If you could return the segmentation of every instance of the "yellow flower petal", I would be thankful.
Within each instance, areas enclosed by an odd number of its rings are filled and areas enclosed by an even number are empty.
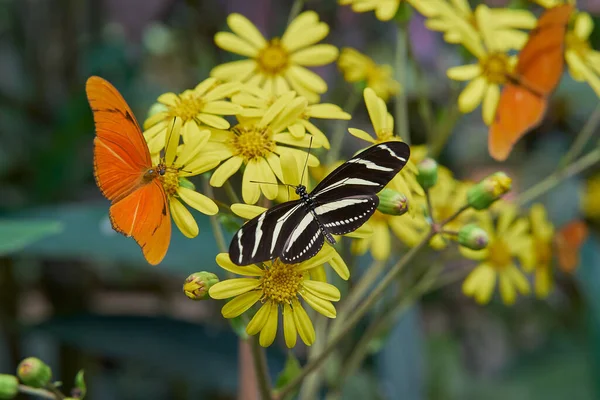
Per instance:
[[[339,289],[333,285],[327,283],[315,281],[308,280],[304,280],[303,285],[305,289],[309,291],[314,295],[323,299],[331,301],[339,301],[341,297]]]
[[[240,55],[255,58],[258,54],[258,48],[234,34],[229,32],[218,32],[214,38],[215,43],[220,47],[225,50]]]
[[[267,320],[260,333],[259,339],[259,343],[262,347],[266,347],[270,346],[273,342],[276,336],[277,329],[278,323],[278,314],[279,316],[278,307],[276,304],[272,304]]]
[[[319,252],[315,256],[308,260],[302,263],[297,267],[298,271],[306,271],[322,265],[327,262],[333,257],[336,252],[334,248],[330,245],[324,245]]]
[[[493,121],[496,114],[496,111],[500,97],[500,87],[496,84],[490,84],[487,88],[483,101],[482,110],[484,123],[490,126]]]
[[[388,21],[392,19],[395,15],[400,5],[400,1],[395,0],[391,1],[387,1],[381,2],[375,10],[375,14],[377,18],[381,21]]]
[[[246,81],[253,73],[257,67],[257,62],[252,59],[250,60],[242,60],[230,62],[218,65],[211,70],[210,75],[217,78],[224,80],[233,80]]]
[[[238,156],[230,158],[222,164],[216,169],[211,177],[210,182],[211,186],[216,187],[221,187],[226,180],[238,171],[243,162],[243,158]]]
[[[192,238],[197,236],[199,232],[198,226],[194,218],[187,208],[180,202],[175,197],[171,197],[169,201],[169,205],[172,217],[176,225],[184,235],[189,238]]]
[[[504,270],[504,274],[512,283],[521,294],[528,294],[530,290],[529,282],[523,273],[522,273],[514,264]]]
[[[296,345],[297,337],[297,331],[291,306],[288,304],[283,304],[283,323],[285,343],[288,348],[292,348]]]
[[[480,104],[486,88],[487,87],[487,83],[485,78],[480,76],[471,81],[463,90],[460,94],[458,100],[459,109],[463,113],[468,113],[473,111]]]
[[[182,124],[183,124],[183,118],[175,118],[167,129],[167,134],[165,142],[165,161],[166,165],[173,165],[178,149],[180,141]]]
[[[227,299],[233,297],[252,291],[262,284],[260,280],[252,278],[236,278],[222,281],[215,284],[209,289],[210,296],[214,299]]]
[[[317,23],[306,24],[301,34],[290,34],[290,29],[288,28],[282,37],[281,42],[290,53],[292,53],[302,48],[315,44],[325,38],[329,32],[329,28],[327,24],[322,22],[315,22]]]
[[[231,272],[238,275],[253,276],[260,276],[264,275],[264,271],[256,265],[240,266],[237,265],[232,262],[228,253],[219,253],[216,257],[216,261],[219,266],[227,271]]]
[[[579,12],[576,16],[574,24],[574,32],[577,37],[582,40],[587,40],[591,34],[593,30],[594,24],[590,14],[583,12]]]
[[[315,143],[320,143],[322,147],[326,149],[330,149],[330,144],[328,139],[323,132],[308,120],[303,119],[299,122],[312,134],[315,140]]]
[[[267,161],[263,158],[257,158],[257,170],[260,182],[266,182],[270,184],[260,184],[260,188],[263,193],[267,199],[272,200],[277,197],[278,189],[278,185],[277,180]]]
[[[267,43],[263,36],[253,23],[249,21],[246,17],[240,14],[236,13],[231,13],[227,18],[227,24],[235,34],[251,43],[254,47],[259,48],[263,48]]]
[[[267,322],[272,309],[274,305],[272,301],[267,301],[262,305],[248,324],[246,328],[246,332],[250,335],[254,335],[261,331]]]
[[[340,278],[344,280],[348,280],[350,276],[350,272],[348,267],[342,257],[336,252],[333,256],[328,262],[328,263],[334,270],[338,274]]]
[[[336,312],[335,308],[331,302],[327,300],[320,298],[316,296],[310,292],[306,291],[300,293],[301,297],[316,311],[329,318],[336,318]]]
[[[246,168],[243,174],[242,183],[242,196],[245,203],[250,204],[255,204],[258,200],[260,196],[260,184],[254,182],[261,180],[261,175],[259,169],[259,164],[257,159],[252,159],[246,164]]]
[[[316,338],[315,330],[311,321],[308,315],[298,300],[294,299],[293,298],[292,302],[294,322],[295,322],[296,328],[302,340],[305,344],[309,346],[313,344]]]
[[[232,204],[231,209],[235,214],[245,219],[251,219],[259,215],[268,209],[260,206],[238,203],[234,203],[236,204]]]
[[[538,298],[546,298],[550,294],[552,287],[552,277],[549,268],[537,268],[535,275],[535,293]]]
[[[501,272],[499,279],[499,287],[502,299],[505,304],[510,305],[514,304],[516,300],[516,291],[514,286],[508,276]]]
[[[352,128],[348,128],[349,133],[358,138],[366,141],[371,143],[375,143],[375,140],[371,135],[364,131],[360,129]]]
[[[469,81],[481,75],[481,68],[480,64],[472,64],[468,65],[460,66],[450,68],[446,71],[448,78],[459,81]]]
[[[295,92],[288,92],[279,97],[268,109],[264,114],[261,120],[258,125],[261,126],[267,126],[278,114],[282,112],[285,107],[293,100],[295,96]]]
[[[389,231],[386,222],[380,222],[376,223],[373,220],[373,232],[374,230],[372,241],[371,254],[375,260],[384,260],[388,258],[390,254],[391,248],[391,239]]]
[[[297,51],[290,56],[290,62],[305,66],[319,66],[333,62],[338,56],[338,50],[335,46],[327,44],[321,44],[313,46]]]
[[[202,109],[204,113],[224,115],[236,115],[242,111],[242,107],[236,104],[226,101],[211,101],[205,105]],[[225,127],[221,129],[226,129]]]
[[[311,118],[334,119],[351,120],[351,115],[345,112],[338,106],[334,104],[323,103],[319,104],[312,105],[308,107],[307,113]]]
[[[214,201],[208,197],[202,194],[190,189],[180,186],[177,191],[178,196],[185,202],[192,207],[206,215],[214,215],[218,213],[218,207]]]
[[[387,109],[384,102],[379,98],[371,88],[366,88],[363,92],[365,103],[373,126],[376,134],[378,134],[382,131],[386,124],[387,113]]]
[[[223,306],[221,312],[224,318],[234,318],[242,314],[249,309],[258,301],[259,301],[262,295],[261,291],[253,291],[240,295],[236,297]],[[210,295],[210,288],[209,293]]]
[[[318,93],[325,93],[327,90],[327,84],[320,76],[313,72],[303,67],[295,65],[291,65],[287,71],[286,76],[291,76],[309,90]]]
[[[373,234],[373,229],[371,225],[367,223],[366,223],[353,232],[349,233],[345,235],[346,237],[357,238],[364,238],[371,237]]]

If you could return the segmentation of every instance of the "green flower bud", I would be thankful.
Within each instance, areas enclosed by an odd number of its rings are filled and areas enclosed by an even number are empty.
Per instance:
[[[409,7],[408,4],[404,3],[405,2],[400,2],[400,4],[396,13],[394,17],[394,20],[399,23],[408,23],[411,18],[413,12],[412,11],[412,7]]]
[[[438,166],[437,162],[433,159],[429,158],[424,158],[418,165],[418,171],[417,180],[423,189],[427,190],[434,186],[437,182],[438,176]]]
[[[190,275],[186,280],[183,286],[183,291],[187,297],[193,300],[202,300],[208,298],[208,291],[210,287],[219,282],[219,278],[215,274],[208,272],[202,271],[204,272],[197,272]]]
[[[16,376],[5,374],[0,374],[0,399],[13,399],[17,395],[19,382]]]
[[[50,367],[38,358],[30,357],[23,360],[18,366],[17,371],[17,375],[24,384],[36,388],[41,388],[45,386],[50,382],[52,375]]]
[[[486,231],[474,224],[467,224],[460,229],[458,233],[458,243],[463,246],[470,249],[475,250],[480,250],[486,248],[488,244],[489,240],[488,233],[487,235]]]
[[[379,200],[379,204],[377,210],[385,214],[398,216],[405,214],[408,210],[408,201],[406,196],[393,190],[388,188],[384,188],[381,192],[378,193]]]
[[[184,177],[179,177],[179,185],[182,187],[196,191],[196,188],[193,182]]]
[[[511,188],[512,179],[503,172],[497,172],[491,175],[490,175],[469,189],[467,196],[468,204],[476,210],[481,210],[489,208],[491,204],[508,192]]]

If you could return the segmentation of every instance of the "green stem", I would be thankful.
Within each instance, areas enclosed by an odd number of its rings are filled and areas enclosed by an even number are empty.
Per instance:
[[[45,388],[48,391],[53,395],[55,399],[61,400],[66,398],[66,396],[52,383],[48,383]]]
[[[450,97],[452,99],[451,104],[442,116],[439,121],[435,124],[437,132],[435,138],[430,143],[428,154],[428,156],[435,159],[438,158],[445,146],[452,133],[457,122],[461,114],[457,106],[459,90],[459,86],[454,82],[451,88],[452,94]]]
[[[305,380],[303,381],[299,395],[299,400],[309,400],[317,398],[318,392],[324,377],[318,370],[307,376]],[[325,338],[328,324],[328,319],[321,315],[317,315],[315,325],[315,336],[318,337]],[[314,344],[310,347],[309,352],[308,360],[311,360],[318,356],[324,349],[326,341],[324,340],[316,340]]]
[[[271,387],[264,347],[260,346],[258,336],[253,336],[248,339],[250,341],[253,359],[259,388],[260,395],[263,400],[271,400]]]
[[[565,168],[556,171],[546,178],[519,195],[516,202],[517,206],[522,206],[542,195],[554,188],[566,179],[583,171],[600,161],[600,148],[597,148],[583,156]]]
[[[327,155],[326,164],[329,165],[336,161],[339,157],[344,137],[345,137],[349,121],[347,120],[339,120],[335,125],[331,139],[330,148]],[[353,89],[346,101],[343,110],[352,115],[360,102],[361,96],[362,95],[357,92]]]
[[[47,390],[34,388],[24,385],[20,384],[18,387],[18,390],[20,393],[33,395],[46,399],[56,400],[57,398],[53,393]]]
[[[227,195],[232,203],[232,204],[236,203],[240,203],[240,201],[239,197],[233,188],[228,179],[224,184],[224,188],[226,192]]]
[[[345,322],[339,333],[332,338],[327,344],[324,350],[314,359],[308,362],[301,372],[289,383],[280,390],[276,395],[276,399],[282,399],[290,393],[303,381],[306,376],[320,366],[343,339],[346,338],[350,331],[371,309],[383,294],[387,287],[393,283],[399,274],[408,264],[427,244],[433,236],[433,232],[430,232],[418,245],[410,249],[390,270],[372,291],[365,300]]]
[[[228,248],[226,243],[221,225],[218,220],[216,215],[212,215],[209,217],[214,236],[218,246],[220,252],[227,252]],[[211,198],[214,198],[214,192],[212,186],[210,186],[208,179],[205,178],[203,181],[203,188],[206,195]]]
[[[399,23],[397,26],[395,57],[395,68],[401,88],[396,94],[395,99],[395,121],[398,128],[399,135],[409,146],[411,143],[411,138],[409,129],[408,108],[406,94],[406,73],[408,50],[408,44],[407,25],[404,23]]]
[[[567,153],[561,161],[561,167],[565,167],[578,157],[586,144],[593,135],[597,128],[600,123],[600,105],[598,105],[577,136],[571,147]]]
[[[433,208],[430,194],[429,189],[424,189],[425,196],[426,198],[427,208],[428,214],[432,224],[435,224],[435,221],[433,213]]]
[[[295,0],[288,16],[287,25],[289,26],[292,21],[300,14],[304,5],[304,0]]]

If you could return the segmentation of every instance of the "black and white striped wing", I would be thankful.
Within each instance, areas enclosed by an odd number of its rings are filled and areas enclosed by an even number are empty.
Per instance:
[[[317,216],[312,212],[305,211],[304,215],[293,228],[283,247],[279,256],[282,261],[289,264],[299,263],[309,259],[316,255],[323,246],[324,242],[324,236],[321,225],[317,219]]]
[[[361,195],[375,195],[385,187],[389,182],[406,164],[410,155],[410,149],[407,144],[397,141],[391,141],[378,144],[368,148],[344,163],[323,179],[311,193],[312,198],[319,204],[324,204],[341,200],[347,197]]]
[[[271,208],[244,224],[237,232],[232,239],[229,250],[229,254],[232,261],[236,264],[241,266],[264,262],[275,258],[279,256],[284,245],[292,233],[292,231],[300,222],[302,216],[306,214],[305,208],[299,200],[295,200],[277,205]]]
[[[318,203],[314,210],[321,223],[329,233],[337,235],[347,234],[354,231],[364,224],[374,213],[379,203],[379,198],[375,195],[361,195],[343,198],[338,200],[325,203]]]

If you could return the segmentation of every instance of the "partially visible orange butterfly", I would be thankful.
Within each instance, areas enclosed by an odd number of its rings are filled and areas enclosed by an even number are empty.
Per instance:
[[[162,261],[169,247],[171,232],[171,223],[167,197],[160,178],[167,171],[164,164],[152,165],[151,156],[141,130],[129,106],[114,86],[102,78],[93,76],[87,80],[86,91],[89,103],[94,115],[96,134],[94,142],[94,171],[97,184],[104,196],[112,202],[109,212],[112,227],[118,232],[129,237],[133,237],[140,246],[147,261],[154,266]]]
[[[584,221],[576,220],[565,225],[555,234],[554,241],[559,267],[565,272],[571,273],[576,269],[579,264],[579,252],[588,235],[588,228]]]
[[[564,71],[564,51],[565,37],[569,20],[574,8],[570,3],[554,7],[546,11],[540,16],[536,28],[531,31],[529,38],[521,52],[515,69],[504,86],[497,108],[495,118],[489,130],[488,149],[491,156],[501,162],[507,158],[516,142],[527,132],[541,123],[545,114],[548,104],[548,99],[557,86]]]

